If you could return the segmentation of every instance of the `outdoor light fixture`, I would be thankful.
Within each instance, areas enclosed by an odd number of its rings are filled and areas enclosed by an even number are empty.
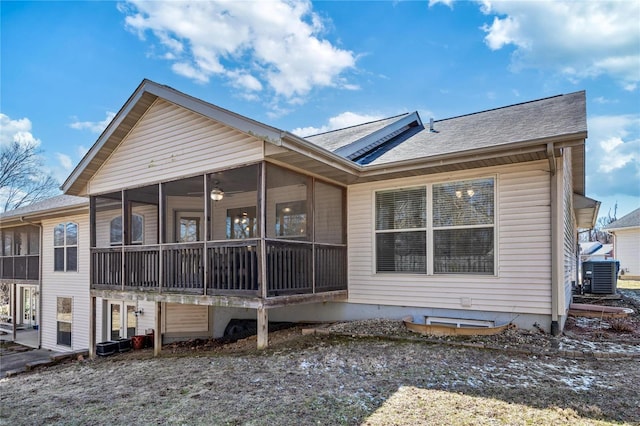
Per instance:
[[[144,314],[144,311],[141,307],[140,309],[133,312],[136,317],[140,316]]]
[[[211,190],[210,196],[213,201],[219,201],[223,199],[224,197],[224,191],[217,187],[215,187],[215,188]]]

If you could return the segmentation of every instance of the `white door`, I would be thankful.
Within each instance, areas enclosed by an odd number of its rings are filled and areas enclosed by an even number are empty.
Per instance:
[[[37,301],[38,287],[32,286],[25,286],[21,288],[21,292],[22,306],[21,304],[22,319],[21,323],[27,328],[33,328],[37,323]]]
[[[135,313],[136,309],[135,304],[122,301],[110,301],[108,309],[109,339],[112,340],[116,340],[120,338],[130,338],[136,334],[137,322],[137,318]]]

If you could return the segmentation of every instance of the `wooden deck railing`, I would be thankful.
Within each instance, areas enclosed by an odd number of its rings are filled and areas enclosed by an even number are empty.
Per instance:
[[[312,274],[313,245],[308,242],[300,242],[268,240],[266,245],[267,261],[267,279],[269,284],[267,294],[269,296],[300,293],[312,293],[313,289]]]
[[[259,257],[261,240],[243,240],[169,244],[160,245],[95,248],[91,250],[92,272],[92,289],[117,289],[125,291],[147,291],[215,295],[259,296],[261,292],[260,281]],[[346,289],[346,246],[279,240],[266,240],[267,296],[310,293]]]
[[[0,279],[23,280],[35,281],[39,280],[39,255],[21,255],[17,256],[4,256],[0,258]]]
[[[119,246],[115,248],[108,248],[92,249],[91,253],[92,271],[92,275],[91,282],[92,286],[99,286],[102,288],[120,288],[122,284],[122,250]]]
[[[259,289],[258,248],[258,240],[243,240],[245,241],[222,242],[207,243],[208,277],[207,294],[239,293],[246,292],[256,295]]]

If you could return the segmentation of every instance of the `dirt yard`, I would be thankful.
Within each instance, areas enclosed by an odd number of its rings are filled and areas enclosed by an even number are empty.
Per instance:
[[[543,333],[511,330],[499,336],[480,338],[425,338],[405,331],[399,321],[379,320],[338,324],[326,328],[331,334],[302,335],[302,326],[270,333],[270,349],[255,351],[255,337],[224,345],[209,340],[164,346],[164,356],[154,359],[148,349],[93,360],[81,360],[42,369],[0,381],[0,424],[112,424],[347,425],[394,425],[557,424],[586,425],[617,424],[640,424],[640,400],[638,393],[640,378],[640,317],[637,313],[613,328],[606,320],[571,320],[565,337],[555,338]],[[640,290],[624,290],[625,300],[606,303],[640,306]]]

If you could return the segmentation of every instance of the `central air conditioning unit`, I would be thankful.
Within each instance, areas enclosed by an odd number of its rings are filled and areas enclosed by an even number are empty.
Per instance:
[[[617,279],[619,268],[619,261],[613,260],[608,261],[586,261],[582,263],[582,279],[585,292],[595,294],[615,294],[617,289]]]

